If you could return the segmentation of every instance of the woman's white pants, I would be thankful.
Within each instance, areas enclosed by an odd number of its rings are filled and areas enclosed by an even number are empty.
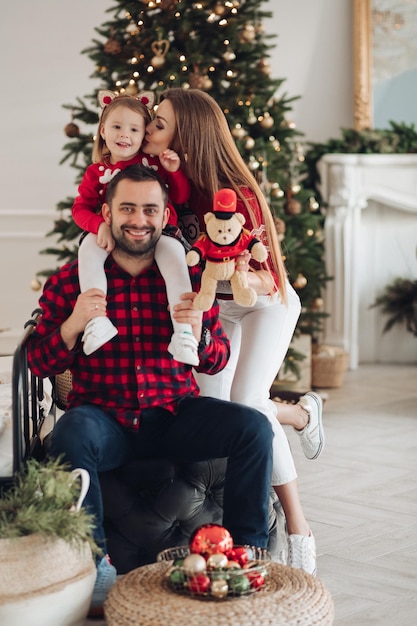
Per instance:
[[[287,437],[277,418],[277,407],[270,398],[270,388],[283,362],[292,338],[301,310],[300,299],[292,287],[287,284],[288,305],[283,304],[278,294],[274,296],[259,296],[254,307],[248,308],[238,305],[232,300],[220,300],[220,318],[224,329],[229,338],[231,346],[231,357],[225,369],[215,375],[195,373],[202,395],[238,402],[255,408],[267,416],[274,430],[273,449],[273,466],[272,485],[286,484],[297,477],[295,466]]]

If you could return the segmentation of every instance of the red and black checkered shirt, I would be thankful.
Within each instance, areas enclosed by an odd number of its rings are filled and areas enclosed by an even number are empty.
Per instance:
[[[167,349],[173,330],[168,308],[168,303],[164,281],[156,265],[134,277],[122,270],[110,255],[105,266],[108,284],[107,303],[107,314],[118,330],[118,335],[93,354],[86,356],[82,350],[81,335],[74,349],[69,351],[63,341],[60,332],[61,325],[70,315],[80,292],[78,277],[78,265],[76,261],[66,265],[46,282],[39,304],[43,312],[40,321],[30,337],[28,348],[29,365],[35,375],[43,377],[51,376],[70,369],[72,373],[72,388],[68,400],[68,408],[83,404],[95,404],[114,415],[119,422],[128,428],[138,428],[141,409],[159,406],[175,413],[177,403],[187,395],[197,396],[199,391],[190,366],[175,361]],[[209,374],[217,373],[225,366],[229,357],[229,343],[218,319],[218,308],[217,304],[203,316],[203,324],[211,330],[212,340],[210,345],[199,352],[200,364],[197,370]],[[194,289],[199,290],[200,270],[192,268],[191,277]]]

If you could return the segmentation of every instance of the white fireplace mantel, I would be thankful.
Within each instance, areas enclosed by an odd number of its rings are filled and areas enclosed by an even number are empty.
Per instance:
[[[410,219],[410,228],[414,229],[414,237],[417,244],[417,155],[398,155],[326,154],[320,160],[317,166],[321,181],[319,190],[328,208],[325,223],[325,257],[327,273],[334,278],[328,283],[326,291],[326,310],[331,314],[326,324],[324,341],[327,343],[341,347],[350,353],[350,369],[356,369],[359,362],[359,283],[367,269],[363,256],[363,241],[361,233],[364,212],[371,200],[395,211],[407,212]],[[392,254],[388,246],[386,254]]]

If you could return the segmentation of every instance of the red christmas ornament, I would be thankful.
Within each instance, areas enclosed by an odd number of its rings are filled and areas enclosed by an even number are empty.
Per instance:
[[[191,553],[195,553],[200,554],[207,559],[210,555],[218,553],[224,553],[233,548],[233,540],[231,535],[227,529],[217,524],[206,524],[196,529],[191,536],[189,545]]]
[[[249,560],[249,556],[246,548],[241,546],[237,546],[226,552],[226,555],[229,560],[237,562],[241,567],[245,566]]]
[[[248,579],[250,583],[250,587],[253,589],[257,589],[261,587],[265,584],[265,579],[264,575],[259,572],[255,571],[250,572],[250,571],[245,574],[245,575]]]
[[[188,587],[190,592],[196,594],[202,594],[207,593],[210,587],[211,582],[210,577],[204,574],[200,574],[194,576],[188,580]]]

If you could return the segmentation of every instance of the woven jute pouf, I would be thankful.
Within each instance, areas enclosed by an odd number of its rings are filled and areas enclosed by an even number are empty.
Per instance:
[[[169,566],[165,563],[155,563],[132,571],[117,581],[110,591],[104,605],[106,621],[109,626],[204,626],[301,626],[332,625],[334,617],[334,605],[329,592],[319,580],[300,570],[275,563],[269,563],[267,582],[261,590],[249,596],[224,600],[215,600],[201,599],[175,593],[169,586],[165,574]]]

